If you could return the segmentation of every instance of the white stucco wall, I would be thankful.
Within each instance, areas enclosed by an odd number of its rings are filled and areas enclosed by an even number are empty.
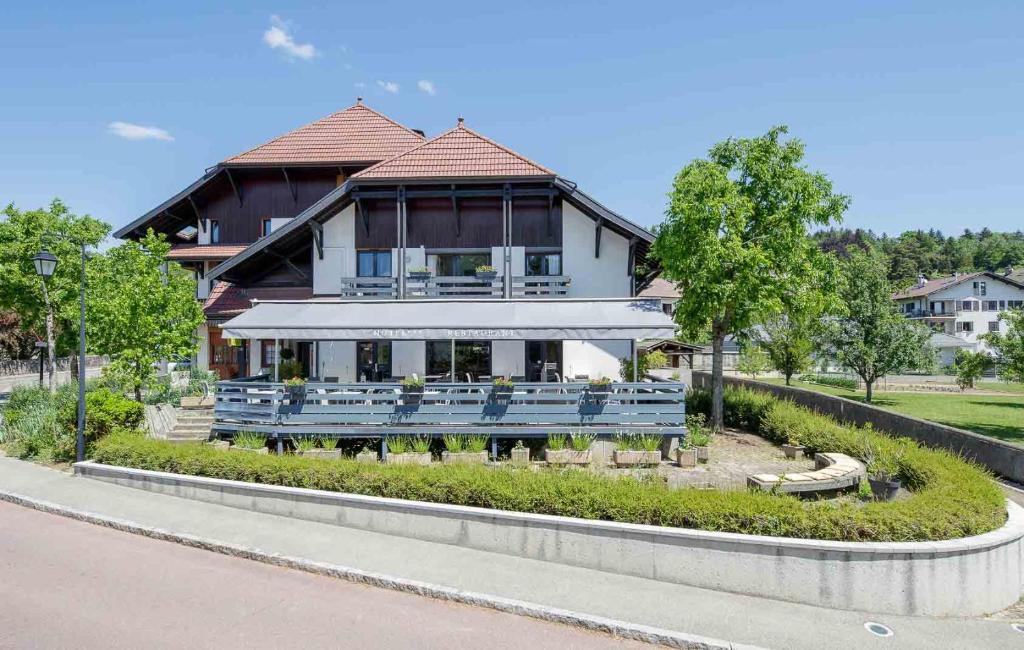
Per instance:
[[[630,297],[630,280],[627,267],[629,244],[627,239],[605,228],[602,233],[600,258],[595,258],[595,222],[567,202],[563,202],[562,234],[563,238],[562,252],[563,274],[572,277],[567,297],[575,298],[590,297]]]
[[[324,246],[324,257],[322,261],[317,254],[313,253],[313,286],[314,294],[323,295],[335,295],[340,293],[341,277],[354,277],[356,273],[355,238],[355,207],[350,205],[323,224]]]
[[[356,372],[356,343],[352,341],[320,341],[318,365],[322,377],[338,377],[339,382],[353,382],[357,381]]]
[[[616,381],[620,380],[620,359],[629,357],[631,353],[630,341],[588,341],[568,340],[563,342],[563,367],[565,375],[570,378],[578,374],[585,374],[592,378],[606,376]]]
[[[934,320],[924,319],[927,324],[941,324],[944,332],[973,344],[975,350],[991,351],[986,342],[979,337],[989,332],[990,323],[998,323],[998,330],[1005,334],[1009,329],[1005,322],[999,321],[1000,305],[1011,300],[1024,300],[1024,290],[995,278],[986,276],[982,278],[973,278],[956,285],[935,292],[926,297],[897,301],[902,311],[904,304],[910,303],[917,309],[931,309],[933,303],[941,301],[979,301],[979,310],[960,310],[955,313],[955,318],[938,319]],[[973,284],[976,280],[985,282],[986,288],[985,295],[976,295]],[[970,323],[973,328],[971,332],[957,331],[957,323]],[[1003,301],[996,305],[996,309],[985,309],[985,301]],[[944,354],[941,363],[949,366],[948,354]],[[953,304],[947,304],[946,309],[947,314],[952,308]]]
[[[496,340],[492,344],[492,375],[497,376],[525,376],[525,341]]]

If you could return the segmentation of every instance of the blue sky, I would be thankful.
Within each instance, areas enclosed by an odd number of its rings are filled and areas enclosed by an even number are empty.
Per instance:
[[[660,221],[671,179],[679,168],[728,135],[755,135],[783,122],[808,145],[808,163],[832,177],[836,189],[854,197],[845,224],[893,233],[910,228],[1018,230],[1024,226],[1022,199],[1024,160],[1024,2],[699,2],[346,2],[269,3],[257,0],[244,2],[102,3],[7,3],[0,31],[0,200],[34,208],[59,195],[77,211],[123,225],[182,188],[217,161],[350,104],[361,94],[370,105],[411,127],[438,134],[464,115],[468,125],[570,178],[610,207],[647,227]],[[418,87],[430,81],[433,95]],[[131,125],[160,129],[138,132]]]

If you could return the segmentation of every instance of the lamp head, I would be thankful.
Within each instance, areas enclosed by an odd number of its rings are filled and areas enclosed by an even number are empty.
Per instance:
[[[52,276],[58,261],[56,256],[54,255],[44,247],[32,258],[37,274],[44,278],[48,278]]]

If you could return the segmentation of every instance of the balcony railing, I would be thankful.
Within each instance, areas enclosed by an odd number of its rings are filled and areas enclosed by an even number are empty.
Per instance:
[[[504,277],[499,276],[492,279],[470,276],[432,276],[425,278],[411,275],[407,278],[404,299],[443,299],[502,298],[505,293]],[[348,277],[341,279],[340,296],[345,299],[395,299],[399,297],[397,277]],[[567,295],[571,280],[568,276],[512,276],[511,292],[512,298],[563,297]]]
[[[906,318],[954,318],[956,314],[952,312],[948,312],[928,310],[917,309],[909,311],[903,311]]]

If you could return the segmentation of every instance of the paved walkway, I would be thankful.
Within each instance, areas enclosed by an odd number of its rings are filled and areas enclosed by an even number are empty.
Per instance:
[[[152,527],[308,560],[413,580],[696,635],[771,648],[999,648],[1024,646],[1024,635],[1012,629],[1008,620],[930,619],[839,611],[695,588],[524,559],[311,522],[299,521],[165,496],[94,481],[7,458],[0,458],[0,490]],[[895,637],[879,638],[863,629],[868,620],[884,623],[895,631]],[[197,610],[209,602],[197,590]]]

